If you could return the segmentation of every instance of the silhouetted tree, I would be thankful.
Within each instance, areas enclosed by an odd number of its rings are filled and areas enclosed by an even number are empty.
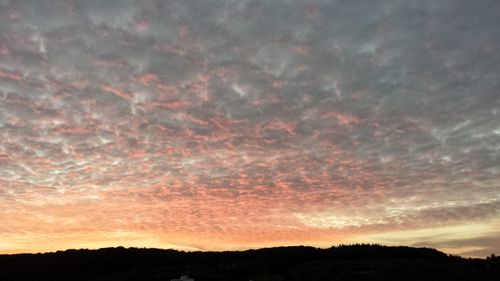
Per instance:
[[[324,281],[333,280],[500,280],[500,258],[493,254],[485,259],[465,259],[455,256],[449,256],[434,249],[403,247],[388,247],[380,245],[354,244],[356,245],[341,245],[327,249],[319,249],[311,247],[282,247],[243,251],[213,252],[187,252],[172,250],[125,248],[121,247],[92,250],[87,249],[60,251],[54,253],[36,254],[0,255],[0,280],[17,281],[55,281],[62,280],[85,281],[102,281],[127,280],[142,281],[170,280],[186,273],[188,267],[190,274],[196,281],[225,280],[237,281],[260,280],[280,280],[293,281],[320,280]]]

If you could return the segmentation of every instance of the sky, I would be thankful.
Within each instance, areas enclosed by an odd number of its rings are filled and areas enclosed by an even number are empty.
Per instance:
[[[28,1],[0,0],[0,253],[42,252],[76,248],[96,248],[113,246],[171,248],[186,250],[231,250],[288,245],[332,246],[342,243],[375,243],[437,248],[448,253],[478,257],[500,252],[500,25],[500,2],[495,0],[473,1],[452,0],[434,1],[291,1],[225,0],[203,1],[60,0]]]

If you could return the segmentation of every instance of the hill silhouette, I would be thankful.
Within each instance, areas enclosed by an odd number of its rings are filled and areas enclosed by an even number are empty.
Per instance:
[[[187,252],[170,250],[116,247],[93,250],[84,249],[60,251],[52,253],[32,254],[0,255],[0,280],[18,281],[45,280],[57,281],[62,280],[82,281],[86,280],[99,281],[127,280],[142,281],[167,281],[187,272],[197,281],[210,280],[253,281],[266,280],[284,281],[309,280],[471,280],[500,280],[500,258],[493,255],[486,259],[466,259],[456,256],[450,256],[437,250],[428,248],[390,247],[378,245],[350,245],[321,249],[303,246],[295,247],[283,247],[241,251],[211,252]]]

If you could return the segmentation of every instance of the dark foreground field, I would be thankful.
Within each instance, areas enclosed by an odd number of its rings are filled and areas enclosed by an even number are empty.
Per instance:
[[[191,277],[196,281],[211,280],[229,280],[234,281],[245,280],[298,280],[311,281],[320,280],[324,281],[333,280],[441,280],[500,280],[500,259],[493,257],[486,259],[466,259],[447,255],[434,249],[401,247],[388,247],[376,245],[335,246],[329,249],[318,249],[310,247],[285,247],[243,251],[239,252],[183,252],[172,250],[125,248],[108,248],[96,250],[71,250],[42,254],[0,255],[0,280],[10,281],[51,280],[63,280],[67,281],[92,280],[100,281],[123,280],[168,281],[172,278],[177,278],[188,271]]]

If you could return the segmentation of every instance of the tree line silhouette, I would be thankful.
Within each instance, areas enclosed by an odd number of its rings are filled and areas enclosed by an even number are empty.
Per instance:
[[[116,247],[93,250],[86,249],[59,251],[51,253],[4,255],[0,255],[0,280],[45,281],[71,280],[76,281],[90,280],[95,281],[131,280],[138,281],[168,281],[188,272],[196,281],[227,280],[235,281],[262,280],[290,281],[307,280],[445,280],[500,280],[500,258],[494,255],[483,259],[467,259],[456,256],[451,256],[431,248],[391,247],[379,245],[356,244],[354,245],[342,245],[325,249],[302,246],[269,248],[241,251],[209,252],[188,252],[173,250]]]

